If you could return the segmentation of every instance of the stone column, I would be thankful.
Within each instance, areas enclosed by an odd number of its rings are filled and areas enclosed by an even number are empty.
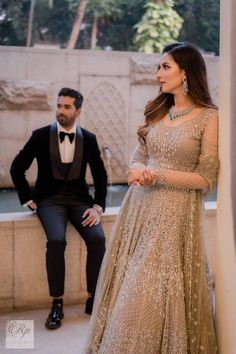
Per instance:
[[[216,301],[217,329],[219,349],[220,354],[236,354],[236,261],[235,257],[236,231],[236,128],[236,24],[235,20],[236,10],[236,0],[223,0],[221,3],[221,11],[220,58],[220,116],[219,151],[221,166],[218,186],[217,217],[217,225],[218,229],[217,238],[216,277]]]

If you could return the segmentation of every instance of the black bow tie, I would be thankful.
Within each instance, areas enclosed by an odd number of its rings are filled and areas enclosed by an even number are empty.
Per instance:
[[[74,139],[75,133],[68,133],[61,131],[60,133],[59,131],[59,136],[60,142],[61,144],[64,140],[66,135],[69,137],[70,143],[72,143]]]

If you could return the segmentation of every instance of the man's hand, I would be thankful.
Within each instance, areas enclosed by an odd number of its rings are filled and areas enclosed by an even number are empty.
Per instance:
[[[98,211],[94,208],[89,208],[84,212],[82,216],[84,219],[83,223],[82,221],[82,226],[90,226],[90,227],[94,225],[98,225],[99,221],[100,223],[101,216]]]
[[[33,211],[37,209],[37,204],[36,203],[32,201],[32,202],[28,204],[28,207]]]

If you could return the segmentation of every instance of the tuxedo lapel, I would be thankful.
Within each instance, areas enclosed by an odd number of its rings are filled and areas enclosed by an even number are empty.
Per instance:
[[[76,129],[76,133],[75,148],[74,157],[68,176],[68,180],[72,180],[77,179],[80,177],[81,168],[83,155],[83,134],[81,129],[79,125],[77,125]]]
[[[56,179],[63,180],[65,179],[63,167],[61,161],[59,149],[58,138],[57,124],[55,121],[50,127],[50,157],[53,174],[54,178]]]

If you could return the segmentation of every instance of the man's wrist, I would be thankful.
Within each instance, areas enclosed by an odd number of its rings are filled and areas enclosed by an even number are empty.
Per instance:
[[[22,207],[28,207],[30,203],[31,204],[33,201],[34,200],[30,200],[28,201],[22,205],[24,206]]]
[[[100,205],[96,204],[94,204],[93,207],[99,214],[100,215],[104,214],[103,213],[103,209]]]

